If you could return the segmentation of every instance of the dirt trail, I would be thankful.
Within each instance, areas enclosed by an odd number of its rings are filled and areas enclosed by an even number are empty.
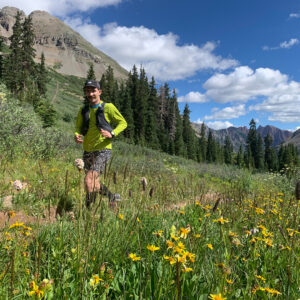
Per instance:
[[[27,225],[32,224],[43,224],[52,223],[56,221],[56,215],[55,217],[56,212],[56,208],[51,206],[50,211],[50,215],[49,217],[49,212],[47,209],[43,214],[42,213],[40,217],[27,215],[24,211],[19,211],[14,213],[16,214],[13,217],[9,218],[8,213],[8,211],[0,211],[0,229],[8,225],[11,225],[17,222],[27,224]]]

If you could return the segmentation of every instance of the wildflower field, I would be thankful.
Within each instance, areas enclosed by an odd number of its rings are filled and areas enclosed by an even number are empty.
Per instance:
[[[122,200],[115,209],[109,207],[107,198],[100,196],[90,210],[86,210],[83,183],[84,173],[77,170],[72,162],[81,155],[79,149],[74,149],[57,158],[51,158],[47,160],[35,159],[28,153],[9,162],[1,160],[0,185],[0,199],[12,195],[12,207],[6,208],[0,200],[0,209],[4,216],[0,232],[0,299],[252,299],[300,299],[300,248],[299,203],[294,194],[296,181],[300,179],[298,171],[288,178],[284,175],[274,174],[251,174],[247,171],[225,166],[205,165],[134,146],[118,143],[115,147],[115,153],[106,170],[104,182],[112,191],[120,193]],[[55,218],[50,218],[50,212],[58,203],[74,213],[63,213]],[[26,184],[25,188],[15,192],[12,183],[16,178]],[[18,212],[22,212],[24,219],[18,219]]]

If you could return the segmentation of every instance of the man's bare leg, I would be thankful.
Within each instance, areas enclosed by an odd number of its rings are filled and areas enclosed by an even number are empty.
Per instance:
[[[97,194],[100,190],[99,174],[97,171],[91,170],[89,171],[88,171],[85,177],[85,187],[87,195],[86,196],[86,205],[89,209],[90,204],[95,202],[95,201]]]

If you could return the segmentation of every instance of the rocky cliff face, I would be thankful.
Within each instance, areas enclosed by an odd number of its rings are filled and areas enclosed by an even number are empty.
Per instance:
[[[68,75],[73,75],[81,77],[85,77],[89,68],[89,64],[93,63],[96,76],[99,80],[109,65],[114,69],[115,78],[125,79],[127,76],[127,71],[120,66],[117,62],[96,48],[63,22],[57,18],[44,11],[35,11],[30,14],[32,18],[33,26],[36,37],[35,43],[36,55],[36,61],[39,61],[42,52],[44,52],[47,65],[56,68],[58,72]],[[12,7],[5,7],[0,10],[0,33],[4,38],[7,44],[9,42],[8,38],[12,35],[12,28],[15,22],[15,16],[20,9]],[[21,11],[23,19],[27,16]]]

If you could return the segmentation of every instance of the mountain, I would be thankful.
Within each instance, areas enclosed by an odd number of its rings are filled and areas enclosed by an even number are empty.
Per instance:
[[[89,68],[89,64],[93,63],[96,76],[99,80],[109,65],[113,68],[116,79],[126,79],[128,72],[115,61],[88,42],[79,34],[59,19],[44,11],[35,11],[31,13],[34,32],[36,36],[35,44],[36,54],[36,61],[40,62],[41,53],[44,52],[47,66],[53,67],[60,73],[66,75],[74,75],[80,77],[86,77]],[[12,28],[15,22],[15,16],[19,10],[22,15],[22,20],[26,17],[25,13],[17,8],[7,6],[0,9],[0,33],[6,43],[10,43],[8,39],[12,33]]]
[[[293,133],[291,137],[284,142],[284,145],[286,145],[290,143],[293,143],[298,149],[299,151],[300,149],[300,129],[299,129]]]
[[[249,130],[246,126],[242,127],[230,127],[226,129],[216,130],[211,129],[215,138],[219,143],[224,144],[227,134],[230,138],[234,148],[234,151],[237,152],[241,144],[244,148],[246,144],[247,137]],[[264,139],[268,133],[270,134],[273,139],[273,147],[285,142],[291,138],[293,134],[291,131],[286,130],[282,130],[273,126],[268,125],[264,127],[260,125],[257,129],[257,132],[261,134],[262,138]],[[193,123],[193,128],[195,129],[196,133],[200,134],[201,124],[197,124]],[[210,128],[206,127],[206,133],[207,135]],[[300,143],[300,131],[299,133],[299,145]]]

